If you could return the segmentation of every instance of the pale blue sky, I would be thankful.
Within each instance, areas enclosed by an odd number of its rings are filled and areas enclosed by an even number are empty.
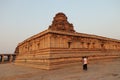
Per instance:
[[[54,15],[59,12],[63,12],[67,15],[69,23],[73,23],[74,27],[77,32],[83,33],[94,34],[111,38],[120,39],[120,0],[0,0],[0,53],[13,53],[18,43],[21,42],[26,39],[33,35],[38,33],[48,28],[48,27],[52,22]]]

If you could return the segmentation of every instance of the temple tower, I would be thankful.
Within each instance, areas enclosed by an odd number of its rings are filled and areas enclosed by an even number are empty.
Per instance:
[[[67,18],[65,14],[63,13],[57,13],[53,19],[52,23],[53,24],[49,26],[49,29],[59,31],[64,31],[71,32],[75,32],[73,25],[74,24],[69,23],[67,20]]]

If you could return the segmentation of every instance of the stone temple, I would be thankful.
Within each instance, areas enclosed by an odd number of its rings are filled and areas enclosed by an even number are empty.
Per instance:
[[[88,59],[91,60],[103,59],[114,58],[120,57],[120,40],[113,39],[95,35],[80,33],[75,31],[74,28],[73,24],[69,23],[65,14],[60,12],[61,13],[57,13],[53,19],[52,23],[48,28],[48,29],[33,36],[32,36],[29,38],[18,44],[17,48],[16,46],[15,52],[17,55],[15,62],[16,65],[23,65],[37,68],[50,70],[53,69],[61,68],[62,67],[76,63],[77,63],[81,62],[82,58],[82,56],[88,56]]]

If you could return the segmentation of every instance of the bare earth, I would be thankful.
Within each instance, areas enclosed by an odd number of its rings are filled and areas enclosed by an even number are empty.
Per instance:
[[[82,64],[77,64],[65,67],[60,69],[52,70],[46,71],[48,70],[44,70],[32,68],[21,66],[15,65],[12,63],[4,64],[0,64],[0,80],[120,80],[120,59],[113,59],[115,60],[111,60],[107,61],[109,60],[99,61],[92,61],[92,62],[90,61],[88,65],[88,71],[83,71],[82,68]]]

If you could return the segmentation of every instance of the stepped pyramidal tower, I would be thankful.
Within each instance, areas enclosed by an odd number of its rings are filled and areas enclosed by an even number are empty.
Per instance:
[[[52,23],[48,28],[48,29],[33,36],[29,38],[18,44],[18,45],[15,50],[15,52],[17,55],[15,62],[16,65],[23,65],[37,68],[50,70],[51,69],[55,69],[59,68],[76,63],[80,63],[82,59],[82,56],[88,56],[89,60],[103,59],[110,58],[115,58],[120,57],[120,40],[113,39],[95,35],[80,33],[75,31],[74,28],[73,24],[69,23],[65,14],[60,12],[61,13],[57,13],[53,19]]]

